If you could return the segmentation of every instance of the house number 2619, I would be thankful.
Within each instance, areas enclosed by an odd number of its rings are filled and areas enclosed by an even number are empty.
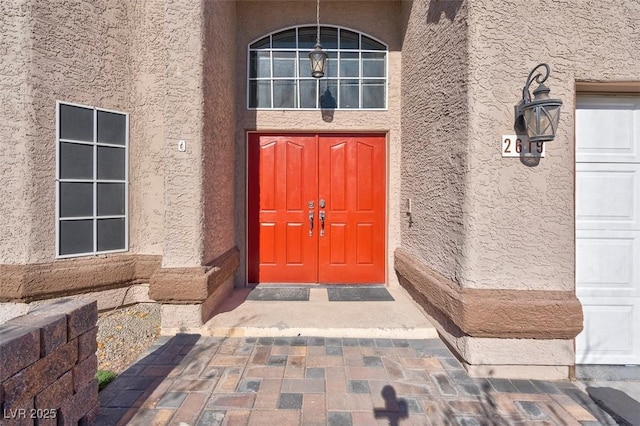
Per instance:
[[[527,135],[503,135],[502,140],[502,157],[518,157],[522,156],[533,157],[545,157],[545,147],[543,142],[529,142]]]

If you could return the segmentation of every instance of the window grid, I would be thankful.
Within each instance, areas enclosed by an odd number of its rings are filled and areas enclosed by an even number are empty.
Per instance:
[[[55,213],[56,221],[56,258],[66,258],[123,252],[128,251],[129,244],[128,219],[128,187],[129,173],[128,169],[129,159],[129,114],[117,111],[66,102],[56,101],[56,108],[56,199]],[[93,170],[92,179],[70,178],[61,178],[61,156],[60,152],[62,143],[92,146],[92,164]],[[61,183],[92,183],[92,216],[61,217],[61,208],[60,187]],[[93,110],[93,141],[82,141],[60,137],[61,131],[61,118],[60,109],[61,105],[89,109]],[[92,220],[93,242],[93,252],[60,254],[61,250],[60,244],[61,234],[60,226],[62,222],[82,221],[80,220]],[[99,183],[117,183],[124,184],[124,215],[98,215],[98,187]],[[98,179],[98,147],[110,147],[124,150],[124,179]],[[124,145],[102,142],[98,142],[98,111],[117,114],[125,116],[125,134]],[[98,251],[98,221],[106,219],[124,219],[124,248],[110,250]]]
[[[247,92],[247,105],[249,109],[275,109],[316,110],[320,108],[320,81],[334,82],[335,92],[336,109],[347,110],[386,110],[388,99],[387,81],[388,69],[388,51],[387,46],[371,37],[366,37],[382,45],[385,49],[362,49],[363,43],[363,34],[346,28],[325,26],[320,27],[324,29],[330,28],[336,30],[336,49],[323,49],[328,53],[334,53],[337,62],[335,78],[326,76],[321,79],[317,79],[311,76],[300,76],[300,59],[307,56],[311,48],[300,46],[300,28],[311,28],[309,26],[295,27],[295,47],[273,48],[273,36],[291,30],[292,28],[280,30],[249,43],[247,62],[247,73],[248,77]],[[275,107],[274,102],[274,82],[281,80],[291,80],[295,80],[295,105],[291,107]],[[296,54],[294,77],[274,77],[274,52],[291,52]],[[384,86],[383,106],[363,108],[364,85],[365,81],[382,81]],[[382,54],[384,63],[384,71],[382,76],[374,77],[364,77],[363,53],[375,53]],[[358,107],[341,108],[341,81],[347,80],[358,80]],[[256,67],[258,67],[259,59],[258,52],[269,52],[270,77],[251,76],[251,52],[256,52]],[[316,87],[315,108],[305,108],[301,107],[300,81],[316,81]],[[344,53],[357,53],[359,74],[357,78],[341,76],[340,64]],[[342,31],[357,32],[359,49],[341,49],[341,39]],[[270,100],[268,108],[259,106],[259,89],[258,82],[270,82]],[[269,42],[269,48],[251,48],[252,45],[267,38]],[[255,92],[256,94],[255,105],[251,107],[251,82],[256,82]]]

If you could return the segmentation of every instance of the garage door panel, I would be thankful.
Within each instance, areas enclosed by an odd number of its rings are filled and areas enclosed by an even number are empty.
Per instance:
[[[616,298],[581,298],[585,316],[583,332],[576,338],[576,358],[578,364],[635,364],[640,356],[640,342],[634,325],[640,322],[639,308],[638,303],[620,304],[620,300]]]
[[[576,164],[576,229],[619,229],[640,230],[640,197],[636,196],[640,188],[640,164]]]
[[[584,330],[576,339],[576,363],[601,364],[640,364],[640,153],[640,96],[578,96],[576,114],[576,194],[575,203],[576,225],[576,293],[582,303],[584,315]]]
[[[577,103],[576,118],[576,161],[581,162],[640,162],[640,148],[637,142],[640,129],[640,104],[639,99],[632,97],[596,96],[580,97]]]
[[[640,252],[640,231],[577,231],[576,240],[576,260],[578,267],[576,271],[577,295],[582,296],[625,297],[640,297],[640,290],[636,284],[640,279],[640,269],[634,259],[638,259]]]

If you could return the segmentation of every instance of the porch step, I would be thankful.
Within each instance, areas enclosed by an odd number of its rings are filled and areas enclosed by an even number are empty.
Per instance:
[[[371,297],[374,301],[363,301],[356,297],[355,301],[330,301],[327,287],[307,287],[309,291],[309,300],[296,301],[286,300],[253,300],[247,299],[253,288],[234,290],[233,294],[217,310],[213,318],[201,327],[182,329],[162,328],[162,334],[170,335],[178,332],[185,333],[196,333],[205,336],[250,337],[277,336],[287,337],[304,336],[370,338],[396,338],[425,339],[438,337],[436,330],[419,308],[401,287],[381,287],[376,287],[385,291],[386,297],[377,289]],[[342,300],[354,297],[346,292]],[[366,294],[359,292],[360,297]]]

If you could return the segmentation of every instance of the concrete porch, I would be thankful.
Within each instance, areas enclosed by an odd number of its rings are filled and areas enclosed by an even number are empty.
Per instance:
[[[401,287],[374,286],[378,289],[385,289],[394,300],[390,301],[329,301],[330,286],[271,286],[259,285],[259,289],[291,288],[308,289],[308,300],[301,301],[281,300],[251,300],[247,298],[254,288],[236,289],[216,310],[213,317],[201,327],[184,327],[180,325],[180,316],[163,312],[163,321],[161,334],[192,333],[204,336],[243,337],[280,336],[290,337],[301,336],[426,339],[438,337],[437,331],[426,317],[422,310]],[[180,307],[170,306],[163,309],[174,309]]]

